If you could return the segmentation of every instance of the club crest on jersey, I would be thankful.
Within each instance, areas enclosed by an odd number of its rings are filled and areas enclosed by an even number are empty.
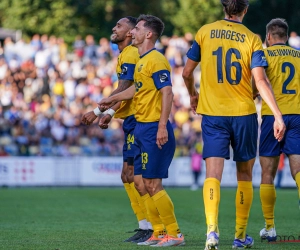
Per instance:
[[[142,70],[143,64],[141,64],[138,69],[138,73],[139,72]]]
[[[168,77],[167,73],[163,73],[159,75],[160,82],[163,83],[167,81],[168,81]]]

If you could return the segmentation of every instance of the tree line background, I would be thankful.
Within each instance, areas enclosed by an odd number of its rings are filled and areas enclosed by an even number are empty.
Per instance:
[[[137,17],[140,13],[157,15],[164,21],[166,26],[164,34],[170,36],[174,34],[180,36],[187,32],[195,34],[200,27],[205,24],[223,18],[224,14],[219,0],[109,0],[0,0],[0,27],[12,29],[18,29],[22,31],[24,37],[30,37],[35,33],[53,35],[64,38],[66,42],[70,44],[73,42],[76,35],[80,35],[84,37],[88,34],[92,34],[97,40],[101,37],[105,37],[109,38],[112,29],[119,18],[129,15]],[[290,0],[250,0],[250,4],[248,12],[243,23],[253,32],[258,33],[264,37],[266,24],[273,18],[279,17],[284,18],[288,21],[290,27],[290,31],[299,31],[300,1]]]

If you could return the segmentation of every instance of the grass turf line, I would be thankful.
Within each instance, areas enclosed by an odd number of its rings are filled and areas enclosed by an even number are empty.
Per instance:
[[[144,246],[137,246],[131,243],[121,242],[133,234],[124,233],[137,227],[136,219],[131,209],[127,195],[123,188],[18,188],[14,189],[0,189],[0,249],[11,250],[74,250],[78,249],[83,250],[105,249],[114,250],[140,249]],[[168,188],[167,191],[171,197],[175,206],[175,212],[181,229],[185,237],[187,245],[183,249],[204,249],[206,229],[202,195],[202,189],[195,192],[182,188]],[[298,241],[300,215],[296,190],[277,190],[277,203],[275,211],[277,235],[294,235]],[[219,250],[230,249],[234,237],[235,215],[235,189],[222,189],[221,194],[219,225],[221,234]],[[258,234],[264,223],[259,200],[259,190],[256,188],[247,233],[254,238],[255,242],[253,249],[278,249],[282,250],[295,249],[300,249],[300,243],[287,243],[269,244],[265,242],[261,242]]]

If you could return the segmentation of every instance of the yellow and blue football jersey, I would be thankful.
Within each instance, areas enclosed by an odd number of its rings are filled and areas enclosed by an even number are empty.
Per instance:
[[[253,33],[241,23],[229,20],[221,20],[210,24],[205,25],[198,30],[193,44],[187,55],[192,61],[200,62],[201,70],[201,77],[199,103],[198,102],[197,113],[216,116],[242,116],[257,113],[253,99],[251,80],[251,69],[258,67],[266,67],[267,63],[264,55],[261,41],[258,36]]]
[[[138,60],[139,60],[139,56],[137,48],[131,45],[129,45],[124,48],[118,57],[117,69],[116,70],[118,77],[119,80],[128,80],[133,81],[134,79],[133,78],[135,66]],[[129,100],[125,101],[122,101],[120,108],[117,110],[114,117],[124,119],[129,116],[134,114],[135,113],[135,109],[134,105],[133,100]]]
[[[135,108],[136,110],[135,117],[138,122],[154,122],[159,121],[161,115],[162,95],[160,89],[166,86],[171,86],[171,79],[170,75],[171,69],[170,65],[166,58],[159,52],[155,49],[152,49],[140,57],[140,59],[136,65],[134,75],[134,83],[136,88],[136,92],[134,96]]]
[[[272,46],[265,49],[265,53],[267,61],[269,66],[266,70],[266,73],[271,83],[278,106],[283,115],[290,114],[300,114],[300,51],[292,48],[283,44],[277,44]],[[262,105],[262,115],[273,115],[270,109],[267,104],[263,100]]]

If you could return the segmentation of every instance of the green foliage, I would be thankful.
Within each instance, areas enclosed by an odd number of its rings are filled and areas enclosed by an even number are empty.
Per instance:
[[[222,7],[219,0],[209,0],[211,1],[203,0],[177,0],[176,6],[173,0],[168,0],[164,5],[164,9],[166,12],[171,11],[170,20],[174,27],[174,32],[179,35],[183,35],[184,33],[189,32],[195,34],[202,25],[216,21],[218,19],[222,18],[223,14]]]
[[[187,32],[195,34],[202,25],[213,22],[224,17],[223,9],[220,0],[153,0],[149,1],[139,0],[0,0],[0,27],[15,29],[21,30],[25,36],[31,36],[36,33],[42,34],[55,35],[64,38],[70,44],[78,33],[84,37],[88,34],[94,35],[96,40],[102,37],[109,37],[112,29],[117,21],[122,17],[129,15],[138,17],[141,14],[151,14],[156,15],[162,19],[165,23],[165,30],[164,34],[170,36],[173,34],[182,35]],[[284,18],[288,21],[291,30],[297,31],[300,13],[300,1],[290,0],[250,0],[250,4],[248,12],[243,23],[251,30],[264,36],[265,32],[265,25],[273,18],[280,17]]]
[[[1,16],[1,25],[6,28],[19,29],[24,33],[30,36],[36,33],[43,34],[54,34],[63,37],[67,40],[71,39],[76,33],[76,19],[72,20],[75,12],[73,7],[69,6],[67,1],[55,0],[23,0],[21,1],[17,0],[1,0],[0,8]]]
[[[245,18],[244,24],[251,30],[256,33],[260,33],[264,39],[265,35],[265,29],[266,25],[271,19],[276,18],[282,18],[286,19],[289,25],[291,31],[297,31],[297,33],[300,33],[299,27],[300,5],[300,1],[290,0],[252,0],[249,7],[248,12]]]

